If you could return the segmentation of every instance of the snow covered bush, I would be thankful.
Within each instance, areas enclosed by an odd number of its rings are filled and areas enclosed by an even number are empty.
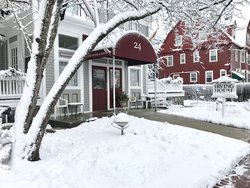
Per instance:
[[[244,106],[244,108],[248,111],[250,111],[250,99],[248,99],[248,100]]]
[[[8,162],[9,161],[12,149],[12,145],[13,139],[12,132],[9,130],[2,130],[0,133],[0,168],[5,168],[5,169],[9,167],[6,165]]]

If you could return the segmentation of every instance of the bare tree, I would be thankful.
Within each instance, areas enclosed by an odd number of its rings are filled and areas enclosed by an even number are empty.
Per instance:
[[[167,1],[161,0],[73,0],[69,1],[59,0],[0,0],[2,6],[0,5],[1,15],[3,11],[10,11],[15,16],[20,29],[22,30],[27,43],[30,48],[31,58],[28,65],[26,84],[23,95],[16,110],[15,124],[14,125],[16,138],[13,157],[17,156],[32,161],[39,160],[39,150],[49,118],[59,97],[70,80],[84,61],[85,57],[96,47],[96,45],[118,26],[128,21],[142,19],[152,15],[152,21],[156,21],[164,25],[169,28],[180,20],[184,20],[187,26],[189,33],[195,32],[192,26],[198,22],[204,32],[208,32],[212,28],[217,27],[232,15],[231,9],[235,6],[233,0],[206,0],[202,1],[194,0],[169,0]],[[76,51],[44,100],[37,114],[35,116],[35,108],[49,55],[53,46],[60,20],[63,16],[66,8],[72,5],[79,5],[85,13],[87,18],[93,22],[95,27],[91,34],[82,43]],[[34,28],[32,41],[30,36],[26,29],[27,25],[23,25],[19,13],[24,6],[29,8],[26,16],[32,16]],[[100,23],[100,10],[107,12],[107,23]],[[1,19],[7,16],[4,12]],[[241,3],[244,1],[239,1],[236,3]]]

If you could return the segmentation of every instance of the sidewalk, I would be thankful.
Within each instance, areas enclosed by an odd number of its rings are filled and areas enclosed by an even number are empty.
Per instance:
[[[225,126],[216,124],[193,119],[176,116],[161,113],[157,112],[153,109],[146,110],[144,109],[135,109],[137,110],[130,109],[127,114],[151,120],[163,122],[168,122],[168,123],[196,129],[213,133],[222,135],[224,136],[242,140],[243,141],[250,143],[250,130],[248,130]],[[231,187],[240,188],[250,188],[250,153],[241,160],[239,162],[234,168],[230,170],[229,174],[219,181],[213,188],[227,188]]]

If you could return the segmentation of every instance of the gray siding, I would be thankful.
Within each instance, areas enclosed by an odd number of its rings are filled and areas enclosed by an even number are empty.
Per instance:
[[[150,35],[149,34],[148,30],[148,26],[147,26],[140,24],[139,23],[138,31],[142,33],[146,36]]]
[[[54,78],[54,51],[52,48],[51,53],[48,59],[48,63],[46,69],[46,94],[48,94],[48,93],[52,87],[54,83],[55,79]]]
[[[83,70],[84,74],[83,72],[84,76],[83,74],[84,78],[83,76],[84,81],[83,79],[84,83],[84,103],[85,111],[90,111],[90,96],[89,94],[90,90],[90,86],[89,81],[90,83],[89,76],[89,62],[87,61],[83,63]]]

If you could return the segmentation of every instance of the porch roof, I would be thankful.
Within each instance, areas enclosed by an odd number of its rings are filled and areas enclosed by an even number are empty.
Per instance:
[[[156,54],[154,49],[152,45],[145,36],[138,32],[133,31],[133,32],[129,31],[131,32],[122,32],[113,34],[109,36],[100,43],[95,49],[92,53],[87,56],[86,60],[95,59],[105,57],[112,57],[113,55],[117,58],[121,59],[128,60],[128,66],[134,65],[147,64],[156,63]]]

